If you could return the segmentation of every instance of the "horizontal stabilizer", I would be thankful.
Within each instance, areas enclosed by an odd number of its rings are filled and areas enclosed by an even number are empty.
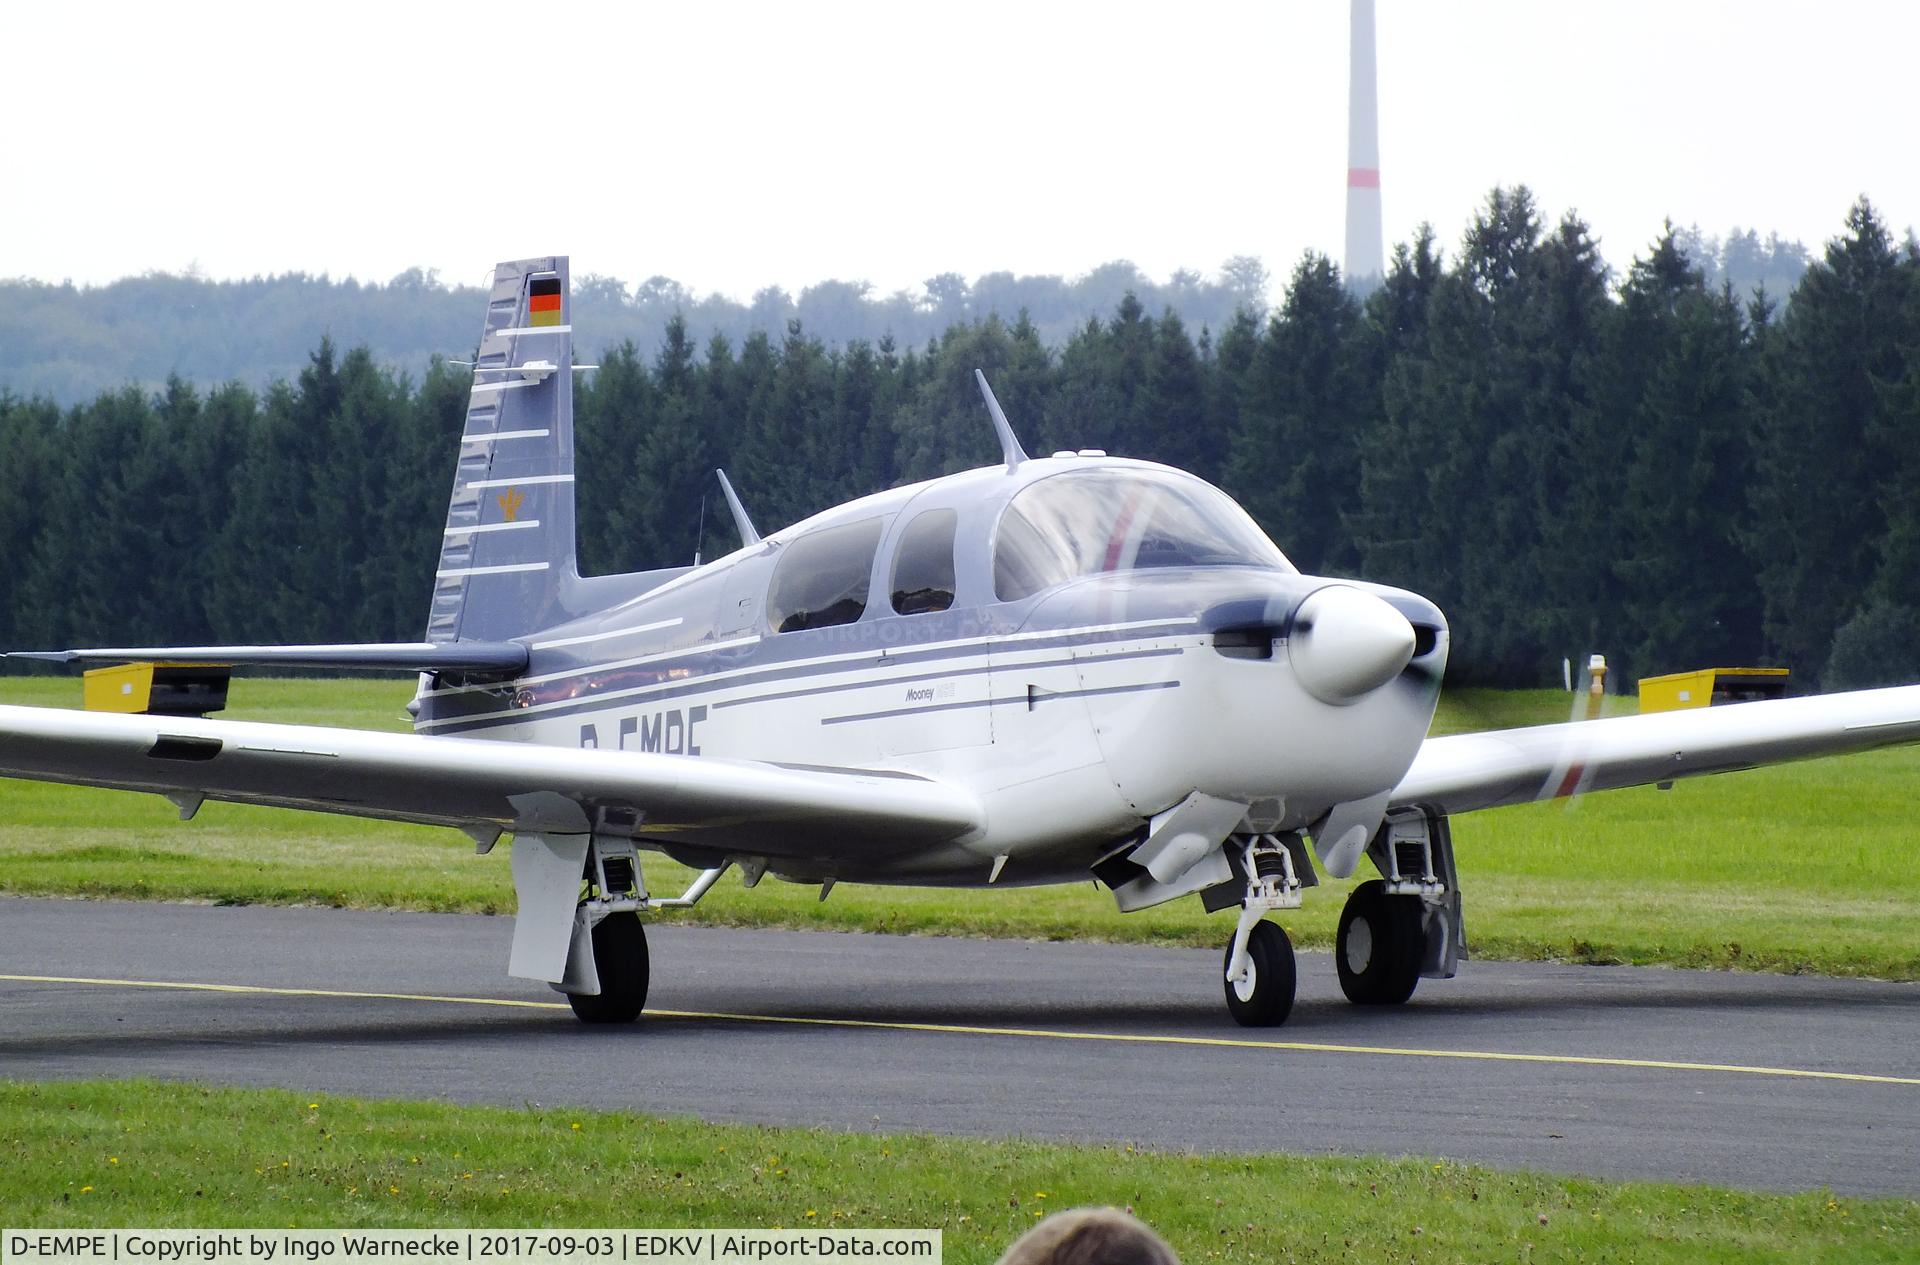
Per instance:
[[[516,642],[457,641],[445,643],[357,643],[301,645],[101,648],[34,652],[12,651],[7,658],[63,663],[125,663],[140,662],[417,672],[449,671],[510,675],[524,671],[528,661],[528,647]]]

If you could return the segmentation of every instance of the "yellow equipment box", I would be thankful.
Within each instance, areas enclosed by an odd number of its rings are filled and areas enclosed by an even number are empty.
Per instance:
[[[83,708],[94,711],[188,716],[198,716],[225,709],[231,667],[216,665],[161,663],[140,663],[88,670],[84,673]]]
[[[1712,704],[1750,701],[1780,697],[1786,689],[1789,668],[1713,668],[1639,679],[1639,710],[1643,713],[1706,707]]]

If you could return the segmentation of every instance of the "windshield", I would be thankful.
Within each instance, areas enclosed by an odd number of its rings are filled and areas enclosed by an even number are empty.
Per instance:
[[[1014,497],[1000,520],[994,550],[995,592],[1001,601],[1014,601],[1079,576],[1160,567],[1239,565],[1294,571],[1292,565],[1239,506],[1223,493],[1198,480],[1177,474],[1107,467],[1058,475],[1032,484]]]

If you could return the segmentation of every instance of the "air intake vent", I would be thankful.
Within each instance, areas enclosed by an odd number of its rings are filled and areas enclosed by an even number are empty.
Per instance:
[[[1271,627],[1238,628],[1217,631],[1213,636],[1213,644],[1217,652],[1227,657],[1260,660],[1270,660],[1273,656],[1273,647],[1279,631]]]

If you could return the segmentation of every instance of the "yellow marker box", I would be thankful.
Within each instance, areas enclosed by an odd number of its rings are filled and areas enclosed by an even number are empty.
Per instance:
[[[166,663],[140,663],[87,670],[84,675],[83,702],[84,710],[132,714],[201,715],[224,709],[231,667],[220,665]]]
[[[1712,668],[1639,679],[1639,711],[1645,713],[1706,707],[1712,704],[1750,701],[1779,697],[1784,693],[1790,672],[1785,668]]]

